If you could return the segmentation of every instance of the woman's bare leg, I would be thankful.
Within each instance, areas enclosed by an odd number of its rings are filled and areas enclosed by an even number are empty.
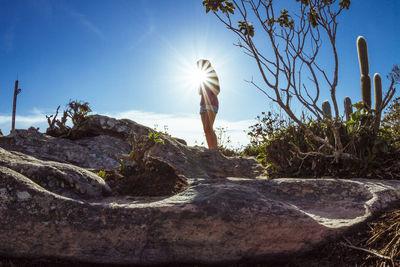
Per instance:
[[[202,113],[201,112],[201,117],[203,125],[203,127],[206,137],[207,142],[209,149],[215,149],[218,147],[216,134],[215,133],[213,127],[216,115],[216,112],[215,112],[211,110],[206,110],[206,112]]]

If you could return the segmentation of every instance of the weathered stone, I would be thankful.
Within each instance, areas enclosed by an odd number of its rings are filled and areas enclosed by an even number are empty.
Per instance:
[[[242,260],[257,260],[308,251],[331,237],[336,236],[366,220],[395,201],[400,200],[400,181],[392,181],[357,179],[350,180],[330,179],[285,179],[267,180],[260,177],[263,171],[255,158],[226,157],[217,151],[213,151],[200,147],[190,147],[175,138],[163,134],[164,145],[158,143],[146,151],[145,157],[151,158],[173,174],[178,173],[185,176],[179,194],[158,197],[102,196],[103,192],[109,193],[109,188],[101,178],[83,168],[112,169],[118,166],[119,159],[130,152],[129,136],[148,135],[149,128],[128,120],[118,120],[104,116],[96,115],[89,117],[81,131],[83,136],[91,136],[72,141],[40,134],[36,129],[18,130],[6,137],[0,137],[0,216],[0,255],[13,257],[38,258],[48,257],[96,263],[137,264],[197,263],[216,264]],[[154,181],[162,181],[163,168]]]
[[[0,147],[9,150],[18,151],[32,156],[39,159],[46,160],[50,160],[64,163],[68,163],[85,168],[104,169],[112,169],[119,165],[119,161],[122,154],[131,152],[129,143],[119,138],[103,135],[92,137],[84,138],[77,140],[71,140],[60,138],[55,138],[36,131],[26,130],[16,130],[12,135],[4,137],[0,137]]]
[[[150,128],[127,119],[120,120],[100,115],[91,115],[80,129],[82,136],[93,136],[75,140],[56,138],[43,134],[35,130],[17,130],[10,136],[0,138],[0,146],[8,150],[18,151],[41,159],[73,164],[80,167],[98,169],[112,169],[118,167],[120,159],[131,151],[131,146],[128,140],[131,135],[141,136],[148,135]],[[202,147],[193,147],[187,146],[181,141],[163,133],[160,137],[165,141],[164,145],[159,143],[147,154],[162,160],[176,168],[178,173],[190,177],[225,177],[229,176],[246,177],[256,177],[263,174],[263,170],[258,162],[253,158],[246,158],[236,157],[228,158],[218,151],[212,151]]]
[[[22,174],[41,186],[61,195],[71,197],[81,197],[88,198],[99,197],[110,192],[109,186],[105,184],[104,180],[91,172],[81,168],[68,164],[63,163],[39,160],[33,157],[17,152],[9,152],[0,147],[0,165],[11,169]],[[61,181],[71,185],[69,189],[62,188],[59,186]],[[80,189],[74,191],[73,186]],[[19,199],[24,196],[18,195]]]
[[[4,135],[3,134],[0,128],[0,137]]]
[[[183,139],[175,137],[173,137],[176,141],[184,145],[187,145],[187,142]]]
[[[20,200],[27,200],[27,199],[31,198],[31,196],[28,192],[24,191],[18,191],[17,194],[17,198]]]
[[[12,187],[7,201],[0,201],[0,254],[18,257],[52,257],[98,263],[141,264],[164,264],[177,262],[219,264],[233,261],[259,259],[309,250],[326,239],[339,234],[370,217],[373,213],[388,206],[393,201],[400,199],[400,181],[395,181],[316,179],[285,179],[269,180],[234,178],[220,179],[191,179],[191,187],[180,194],[167,198],[108,198],[92,201],[83,201],[59,196],[39,186],[23,175],[5,167],[0,167],[0,188]],[[28,193],[33,197],[28,201],[20,201],[16,195],[18,191]]]

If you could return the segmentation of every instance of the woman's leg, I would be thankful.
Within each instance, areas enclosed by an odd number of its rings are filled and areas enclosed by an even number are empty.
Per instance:
[[[205,134],[209,149],[215,149],[218,147],[216,134],[215,133],[213,127],[216,115],[216,112],[215,112],[211,110],[206,110],[206,112],[201,113],[201,117]]]

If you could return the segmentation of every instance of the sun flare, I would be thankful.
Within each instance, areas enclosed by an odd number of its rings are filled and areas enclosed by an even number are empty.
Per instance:
[[[208,62],[200,66],[193,65],[188,69],[187,69],[185,74],[186,78],[186,79],[190,85],[191,88],[198,89],[205,86],[209,87],[212,83],[212,75],[213,75],[211,66]]]
[[[196,67],[187,75],[189,76],[188,78],[193,85],[197,87],[206,82],[208,78],[207,77],[207,73],[203,70]]]

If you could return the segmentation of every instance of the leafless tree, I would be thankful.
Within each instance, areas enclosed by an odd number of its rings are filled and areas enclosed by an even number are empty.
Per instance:
[[[239,40],[236,45],[243,49],[246,54],[254,58],[262,78],[262,84],[257,83],[253,80],[249,81],[251,83],[271,100],[276,103],[286,112],[288,116],[302,128],[308,137],[320,145],[315,154],[323,148],[331,152],[323,156],[333,157],[337,162],[340,158],[349,158],[356,159],[354,155],[345,153],[339,131],[341,122],[336,95],[337,88],[339,81],[339,60],[336,42],[339,15],[346,9],[350,8],[350,0],[300,0],[292,1],[290,11],[276,9],[276,0],[242,0],[238,1],[216,0],[203,0],[207,12],[212,11],[223,24],[238,36]],[[295,114],[293,106],[299,102],[305,110],[317,120],[323,120],[334,135],[334,146],[325,138],[313,133],[306,125],[300,114]],[[323,110],[319,107],[321,92],[327,88],[330,90],[330,101],[333,105],[333,117],[324,116]],[[330,60],[321,60],[321,55],[330,54]],[[271,49],[273,53],[268,54],[266,49]]]

